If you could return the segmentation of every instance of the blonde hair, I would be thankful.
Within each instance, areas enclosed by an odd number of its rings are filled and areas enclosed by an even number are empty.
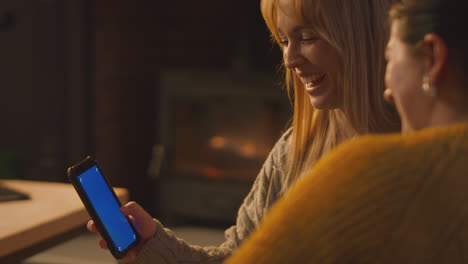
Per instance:
[[[287,178],[282,190],[283,194],[303,174],[308,172],[315,162],[323,155],[344,141],[353,137],[358,134],[397,131],[400,125],[398,116],[394,108],[388,105],[383,99],[385,67],[384,50],[388,37],[388,24],[387,15],[390,5],[390,0],[290,0],[291,4],[287,9],[280,5],[279,0],[261,0],[261,9],[263,17],[271,33],[273,40],[280,44],[280,40],[277,29],[277,18],[278,12],[291,16],[312,27],[326,43],[335,49],[341,61],[341,75],[337,82],[339,90],[343,99],[342,111],[337,109],[323,110],[315,109],[310,102],[309,96],[305,91],[304,85],[294,72],[283,67],[285,74],[285,82],[290,98],[294,98],[294,111],[292,121],[292,134],[289,144],[289,152],[287,156]]]

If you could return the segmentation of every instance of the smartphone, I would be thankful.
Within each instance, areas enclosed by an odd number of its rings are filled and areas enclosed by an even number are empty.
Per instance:
[[[140,237],[131,223],[128,217],[123,214],[120,210],[121,205],[115,193],[101,171],[97,163],[92,157],[89,156],[80,162],[68,168],[67,175],[70,181],[76,190],[84,205],[95,224],[102,237],[106,240],[109,250],[116,259],[122,259],[130,249],[139,243]]]

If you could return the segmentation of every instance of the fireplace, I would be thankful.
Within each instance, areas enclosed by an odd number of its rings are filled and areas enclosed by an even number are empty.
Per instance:
[[[157,197],[162,219],[167,223],[177,223],[189,221],[208,221],[224,223],[234,223],[238,208],[247,194],[269,152],[286,127],[290,112],[290,105],[285,94],[278,85],[274,76],[263,73],[250,74],[231,71],[195,71],[174,70],[161,72],[161,93],[159,97],[161,107],[158,111],[161,131],[155,149],[155,154],[157,166],[153,166],[153,171],[158,170],[157,176],[161,183]],[[164,148],[164,159],[159,159]]]

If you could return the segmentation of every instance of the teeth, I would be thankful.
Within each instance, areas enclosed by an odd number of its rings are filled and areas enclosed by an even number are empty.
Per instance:
[[[314,74],[309,77],[313,80],[310,80],[310,82],[315,82],[322,78],[323,74]]]
[[[305,81],[306,86],[309,87],[313,87],[320,83],[325,75],[326,74],[313,74],[309,76],[308,75],[307,81]]]

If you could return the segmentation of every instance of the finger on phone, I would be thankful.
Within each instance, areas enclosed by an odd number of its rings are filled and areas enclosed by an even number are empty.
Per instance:
[[[128,217],[130,220],[132,224],[136,225],[137,223],[137,219],[132,215],[128,215]]]
[[[100,239],[98,242],[98,243],[100,247],[100,248],[104,249],[108,249],[108,247],[106,241],[104,239]]]
[[[121,207],[121,212],[129,217],[133,224],[137,224],[137,222],[148,222],[152,221],[152,217],[137,203],[133,201],[130,202]]]
[[[98,233],[98,231],[95,224],[94,224],[93,220],[89,220],[87,224],[87,229],[91,232]]]
[[[139,218],[138,215],[143,213],[144,212],[145,212],[143,208],[137,203],[133,201],[128,202],[128,203],[121,207],[121,212],[125,214],[126,215],[136,215],[138,219]]]
[[[123,263],[128,263],[134,261],[136,259],[136,255],[135,251],[129,251],[127,255],[122,259],[118,262]]]

